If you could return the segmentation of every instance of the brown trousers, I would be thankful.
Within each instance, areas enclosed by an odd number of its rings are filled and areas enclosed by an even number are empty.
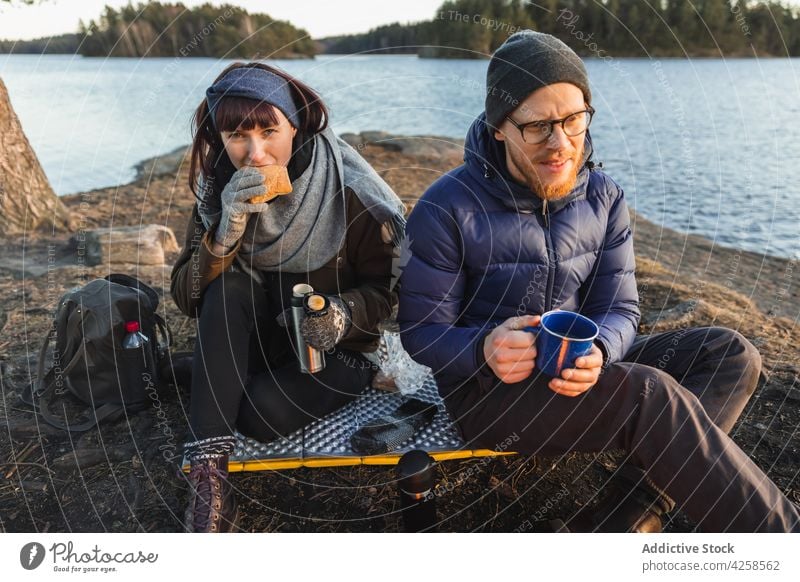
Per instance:
[[[553,456],[571,451],[590,452],[618,449],[627,451],[626,465],[636,468],[671,497],[703,532],[777,532],[800,531],[800,516],[795,506],[728,435],[756,387],[761,367],[759,352],[740,334],[725,328],[692,328],[638,338],[623,362],[608,365],[595,386],[575,399],[556,394],[547,387],[549,377],[535,374],[521,383],[503,384],[497,379],[472,379],[457,388],[444,400],[469,446],[493,449],[515,433],[520,439],[513,444],[520,453]]]

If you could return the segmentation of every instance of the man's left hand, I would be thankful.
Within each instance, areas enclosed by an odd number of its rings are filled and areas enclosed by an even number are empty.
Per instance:
[[[578,396],[589,390],[598,380],[602,369],[603,359],[603,355],[597,344],[594,344],[590,355],[579,357],[575,363],[576,368],[570,368],[562,370],[561,374],[561,378],[555,378],[549,382],[548,386],[553,391],[561,395],[572,397]]]

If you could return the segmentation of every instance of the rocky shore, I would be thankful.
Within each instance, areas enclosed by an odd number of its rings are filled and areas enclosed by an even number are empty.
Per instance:
[[[38,350],[60,295],[74,286],[110,272],[108,266],[80,252],[82,231],[156,224],[173,230],[180,246],[194,200],[187,186],[188,171],[183,148],[171,154],[141,163],[136,180],[129,184],[64,197],[79,230],[56,238],[35,234],[23,239],[5,240],[0,248],[0,352],[2,363],[2,398],[0,402],[0,522],[0,532],[125,531],[180,531],[186,486],[168,457],[177,454],[187,427],[187,393],[171,386],[157,406],[129,418],[72,438],[40,422],[19,399],[20,392],[34,378]],[[800,332],[796,325],[800,311],[798,262],[720,247],[705,239],[668,230],[633,215],[642,314],[641,333],[704,325],[720,325],[739,330],[760,348],[765,365],[758,389],[732,433],[734,439],[800,507],[800,409]],[[528,520],[567,517],[594,499],[616,455],[574,455],[556,459],[509,457],[490,460],[453,461],[440,464],[440,481],[448,492],[437,498],[441,531],[516,531]],[[245,531],[398,531],[398,506],[392,468],[357,467],[236,474],[234,479],[242,504]],[[460,162],[462,143],[434,137],[403,138],[377,132],[346,136],[411,207],[427,185]],[[170,266],[177,252],[165,246],[165,265],[128,264],[111,270],[133,274],[154,287],[163,299],[160,311],[174,331],[176,351],[192,349],[195,333],[193,323],[178,312],[169,295]],[[678,513],[668,527],[672,531],[687,531],[692,526]]]

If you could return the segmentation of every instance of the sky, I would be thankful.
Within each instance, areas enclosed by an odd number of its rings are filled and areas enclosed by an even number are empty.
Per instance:
[[[224,1],[210,0],[212,5],[229,4],[241,7],[252,13],[266,13],[277,19],[290,21],[294,25],[307,30],[313,38],[342,34],[363,32],[380,25],[398,21],[403,23],[431,19],[443,0],[233,0]],[[98,19],[105,6],[121,7],[128,4],[128,0],[44,0],[34,5],[23,5],[13,0],[11,5],[0,0],[0,39],[13,40],[25,40],[68,33],[77,32],[79,19],[85,22]],[[201,5],[209,0],[183,0],[183,4],[189,7]],[[177,2],[177,0],[164,0],[164,2]]]

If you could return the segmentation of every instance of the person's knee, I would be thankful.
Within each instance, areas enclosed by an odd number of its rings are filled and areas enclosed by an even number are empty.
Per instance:
[[[762,367],[762,358],[757,348],[744,336],[740,332],[726,328],[715,328],[719,336],[721,347],[724,351],[724,362],[719,364],[727,369],[737,369],[742,377],[741,385],[746,386],[748,393],[752,394],[755,390]]]
[[[743,360],[747,362],[749,367],[753,370],[756,376],[759,374],[762,368],[762,358],[757,348],[745,337],[739,331],[733,331],[731,342],[737,346],[741,351]]]
[[[748,389],[748,394],[752,395],[755,391],[762,369],[762,358],[757,348],[746,338],[740,332],[735,332],[736,342],[741,345],[743,352],[742,360],[746,362],[746,368],[749,378],[747,385]]]

